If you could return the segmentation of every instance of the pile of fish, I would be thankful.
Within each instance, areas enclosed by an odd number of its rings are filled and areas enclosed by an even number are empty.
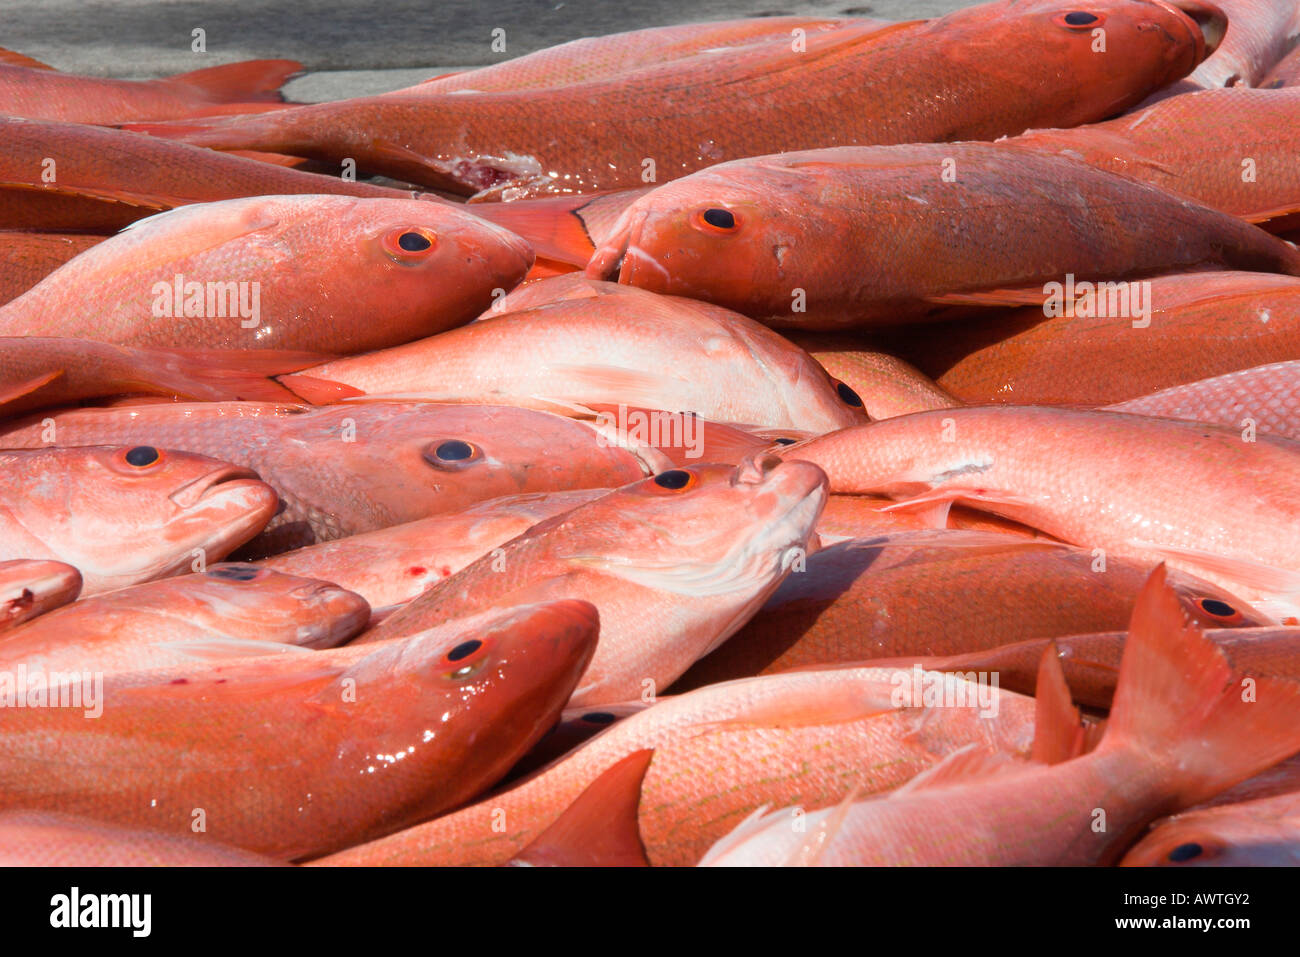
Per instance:
[[[238,63],[148,82],[78,77],[0,50],[0,862],[89,865],[987,865],[1300,863],[1300,248],[1300,0],[998,0],[921,22],[781,17],[676,26],[586,39],[383,95],[310,105],[283,102],[277,90],[301,65],[279,60]]]

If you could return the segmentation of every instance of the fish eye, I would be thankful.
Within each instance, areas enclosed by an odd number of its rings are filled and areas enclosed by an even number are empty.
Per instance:
[[[263,569],[253,566],[234,563],[227,563],[208,567],[206,573],[208,577],[240,582],[251,581],[259,577]]]
[[[1199,843],[1193,842],[1189,842],[1180,845],[1171,850],[1168,855],[1168,860],[1172,862],[1179,863],[1194,859],[1202,855],[1205,849]]]
[[[453,662],[461,660],[471,654],[482,646],[482,641],[477,639],[471,639],[458,645],[449,651],[446,657],[449,662]]]
[[[436,236],[428,230],[416,227],[406,227],[390,231],[382,240],[383,248],[393,260],[403,264],[413,264],[423,261],[435,244]]]
[[[836,391],[840,398],[848,405],[855,408],[863,408],[863,402],[858,393],[845,383],[836,379]]]
[[[139,446],[130,449],[124,453],[124,459],[127,464],[137,468],[144,468],[156,464],[161,458],[161,453],[155,447],[147,446]]]
[[[1073,11],[1056,16],[1055,22],[1062,26],[1073,29],[1083,29],[1092,27],[1100,23],[1102,18],[1095,14],[1084,11]]]
[[[416,252],[426,250],[430,248],[432,244],[428,238],[420,233],[414,232],[406,232],[401,234],[398,240],[398,244],[401,249],[410,252]]]
[[[718,207],[711,207],[696,212],[693,218],[696,227],[705,232],[716,234],[732,234],[738,229],[738,219],[732,211]]]
[[[461,666],[447,673],[446,677],[453,679],[459,679],[468,677],[478,671],[484,660],[482,656],[470,659],[484,647],[484,642],[478,639],[471,639],[454,646],[444,657],[445,664],[453,664],[463,662]]]
[[[582,715],[581,720],[588,723],[603,725],[612,723],[617,719],[614,714],[606,712],[593,712]]]
[[[658,474],[652,480],[654,485],[660,488],[671,491],[683,491],[688,489],[696,483],[695,475],[688,470],[680,469],[673,469]]]
[[[1243,615],[1237,608],[1227,602],[1218,599],[1206,597],[1199,597],[1193,602],[1196,608],[1210,618],[1220,622],[1229,623],[1237,623],[1245,619]]]
[[[423,456],[428,463],[436,467],[447,468],[454,468],[470,464],[478,460],[482,457],[479,449],[472,444],[461,440],[445,440],[426,449]]]

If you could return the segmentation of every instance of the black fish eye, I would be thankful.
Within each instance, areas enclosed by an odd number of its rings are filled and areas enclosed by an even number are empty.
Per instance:
[[[420,233],[416,232],[405,232],[399,237],[398,242],[399,247],[403,250],[413,252],[426,250],[430,248],[432,244],[428,238]]]
[[[1189,842],[1178,846],[1171,851],[1168,856],[1168,860],[1175,862],[1181,862],[1193,859],[1199,856],[1203,853],[1203,848],[1200,844],[1193,842]]]
[[[1064,19],[1065,23],[1072,26],[1084,26],[1096,22],[1099,18],[1093,14],[1081,11],[1075,11],[1065,14]]]
[[[475,639],[471,639],[456,646],[448,652],[446,657],[448,661],[458,661],[477,651],[482,645],[482,641]]]
[[[702,216],[703,220],[710,225],[722,229],[731,229],[735,228],[736,222],[734,214],[726,209],[716,208],[710,208],[705,210]]]
[[[797,439],[786,437],[775,438],[775,444],[786,446],[797,444]]]
[[[257,567],[234,564],[225,564],[208,567],[207,576],[216,578],[234,581],[250,581],[256,578],[261,570]]]
[[[1229,604],[1221,600],[1209,598],[1202,598],[1198,602],[1201,609],[1212,616],[1227,618],[1232,617],[1237,614],[1237,610]]]
[[[148,446],[139,446],[128,450],[125,454],[125,459],[128,464],[137,467],[143,467],[151,465],[158,461],[160,454],[156,448]]]
[[[613,722],[617,719],[615,715],[607,712],[594,712],[582,715],[582,720],[589,723],[600,724],[608,724]]]
[[[689,473],[683,470],[675,469],[660,473],[654,477],[654,483],[664,489],[677,490],[684,488],[689,482],[691,477]]]
[[[474,449],[470,444],[460,440],[450,440],[440,444],[435,450],[435,456],[445,461],[461,461],[469,458],[474,454]]]
[[[850,387],[846,383],[840,382],[836,387],[839,397],[847,404],[856,408],[861,408],[863,403],[859,395]]]

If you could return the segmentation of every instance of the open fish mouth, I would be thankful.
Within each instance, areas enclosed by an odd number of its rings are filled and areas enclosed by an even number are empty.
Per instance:
[[[1220,8],[1207,0],[1153,0],[1157,5],[1190,19],[1195,25],[1200,37],[1198,44],[1198,63],[1213,54],[1224,40],[1228,27],[1228,18]]]
[[[249,469],[236,466],[223,466],[179,488],[168,497],[182,509],[189,509],[203,501],[207,496],[217,490],[224,492],[234,488],[249,487],[262,484],[257,473]]]

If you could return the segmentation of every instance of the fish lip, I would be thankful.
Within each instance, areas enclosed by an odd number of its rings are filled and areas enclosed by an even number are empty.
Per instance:
[[[1205,0],[1152,0],[1155,4],[1191,22],[1194,28],[1192,32],[1197,44],[1197,65],[1216,52],[1225,37],[1229,22],[1228,17],[1218,6]]]
[[[260,479],[256,472],[246,468],[232,465],[224,465],[184,485],[171,494],[169,498],[182,509],[189,509],[199,504],[215,489],[219,487],[223,490],[232,486],[239,487],[254,484],[260,484]]]
[[[605,244],[594,253],[585,271],[585,275],[594,279],[612,282],[627,282],[630,278],[630,272],[627,268],[626,258],[629,241],[625,238],[622,242],[612,241]],[[625,276],[625,270],[629,275]]]

